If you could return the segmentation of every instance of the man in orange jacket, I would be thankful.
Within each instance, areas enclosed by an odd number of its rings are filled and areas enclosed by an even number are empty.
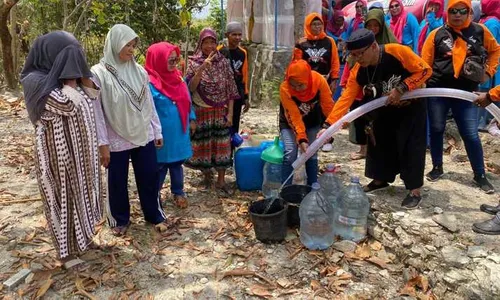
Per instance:
[[[500,235],[500,204],[495,206],[486,204],[482,204],[479,210],[496,216],[491,219],[481,222],[474,223],[472,227],[473,231],[484,234],[496,235]],[[479,93],[478,97],[474,103],[477,106],[485,108],[493,102],[497,102],[500,101],[500,84],[486,93]]]

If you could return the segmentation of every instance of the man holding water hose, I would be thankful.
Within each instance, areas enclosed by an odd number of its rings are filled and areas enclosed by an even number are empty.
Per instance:
[[[426,146],[426,103],[424,99],[401,101],[401,96],[406,92],[422,87],[427,79],[431,76],[432,71],[428,64],[413,52],[409,47],[396,44],[378,45],[372,31],[365,29],[360,29],[353,33],[347,42],[347,49],[356,63],[353,68],[345,90],[337,102],[318,135],[322,134],[326,129],[344,116],[359,93],[363,93],[362,102],[366,103],[377,98],[388,95],[387,105],[365,115],[371,125],[365,168],[365,176],[374,180],[364,187],[365,193],[386,187],[395,180],[396,175],[399,174],[409,192],[402,202],[402,207],[408,209],[416,209],[421,201],[420,189],[423,184]]]
[[[482,222],[474,223],[472,227],[473,231],[484,234],[496,235],[500,235],[500,203],[495,206],[486,204],[482,204],[480,207],[481,211],[494,215],[495,215],[492,219],[488,220]],[[500,84],[486,93],[480,93],[474,104],[479,107],[485,108],[493,102],[500,102]]]

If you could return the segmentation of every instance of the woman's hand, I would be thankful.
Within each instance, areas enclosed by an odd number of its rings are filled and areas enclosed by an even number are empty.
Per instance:
[[[110,154],[109,145],[101,145],[103,146],[99,146],[100,161],[102,166],[106,168],[108,168],[110,161]]]
[[[200,67],[200,68],[202,71],[211,66],[213,57],[215,56],[216,52],[217,51],[212,51],[209,56],[205,59],[203,63]]]
[[[153,142],[155,143],[155,147],[158,149],[162,148],[163,146],[163,139],[157,139]]]
[[[488,105],[492,103],[490,99],[488,97],[487,93],[475,93],[479,96],[478,97],[474,102],[474,105],[484,108],[488,106]]]
[[[195,133],[196,129],[197,125],[196,127],[196,122],[193,120],[191,120],[190,123],[190,132],[192,136]]]
[[[226,118],[227,119],[226,122],[226,127],[232,127],[233,123],[233,116],[232,114],[228,114]]]
[[[81,82],[83,86],[94,89],[96,88],[94,82],[89,78],[81,78]]]
[[[299,147],[302,152],[302,153],[306,153],[307,150],[309,145],[307,142],[303,142],[301,143],[300,143]]]

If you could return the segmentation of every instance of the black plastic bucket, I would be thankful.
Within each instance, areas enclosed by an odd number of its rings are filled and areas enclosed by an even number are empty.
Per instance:
[[[285,239],[287,232],[287,212],[288,204],[280,199],[276,199],[269,209],[267,213],[263,215],[263,213],[270,200],[263,200],[252,202],[249,206],[249,211],[252,223],[253,223],[256,238],[262,242],[267,243],[280,242]]]
[[[300,226],[299,208],[301,202],[304,198],[312,189],[310,186],[304,185],[296,185],[292,184],[284,187],[280,193],[280,198],[284,200],[288,205],[288,227],[296,227]]]

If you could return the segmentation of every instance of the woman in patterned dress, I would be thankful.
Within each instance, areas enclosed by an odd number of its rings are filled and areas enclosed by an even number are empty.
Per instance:
[[[95,233],[95,226],[101,219],[102,183],[100,175],[99,158],[96,133],[94,108],[98,91],[93,89],[94,85],[89,79],[92,75],[87,64],[83,51],[78,41],[69,32],[56,31],[42,36],[36,39],[26,61],[21,77],[27,110],[31,121],[35,127],[35,167],[48,225],[52,236],[54,245],[61,260],[67,261],[89,248]]]
[[[219,174],[215,187],[227,192],[227,187],[224,179],[226,168],[231,166],[230,128],[232,124],[233,110],[233,101],[239,97],[232,70],[229,61],[216,48],[217,44],[216,33],[211,28],[206,28],[201,31],[197,47],[193,56],[189,58],[186,80],[191,93],[196,116],[196,131],[192,137],[193,157],[185,164],[190,167],[201,170],[204,176],[204,183],[207,187],[211,186],[211,169],[215,168]]]

